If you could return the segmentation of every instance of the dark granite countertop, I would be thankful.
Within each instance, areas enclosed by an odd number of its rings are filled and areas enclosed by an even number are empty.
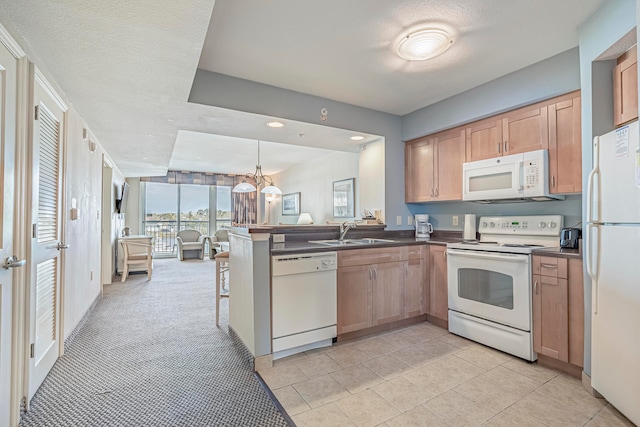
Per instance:
[[[533,255],[544,256],[556,257],[563,258],[571,258],[582,259],[581,249],[572,249],[556,247],[550,248],[546,248],[534,249],[532,253]]]

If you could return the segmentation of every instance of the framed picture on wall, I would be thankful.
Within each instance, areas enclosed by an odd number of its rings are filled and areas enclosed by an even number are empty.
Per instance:
[[[285,194],[282,197],[282,215],[300,215],[300,192],[293,193]]]
[[[337,218],[351,218],[355,217],[355,178],[351,178],[333,182],[333,216]]]

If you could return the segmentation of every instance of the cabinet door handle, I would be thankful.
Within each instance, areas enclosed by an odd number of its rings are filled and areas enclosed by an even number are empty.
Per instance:
[[[372,280],[373,278],[372,273],[372,269],[370,269],[368,270],[369,276],[369,280]]]
[[[500,154],[501,154],[501,151],[502,145],[503,144],[499,143],[497,145],[497,153]]]
[[[443,253],[443,256],[446,261],[447,258],[447,254],[446,249]]]
[[[552,269],[556,269],[559,267],[556,265],[542,263],[541,266],[542,267]]]
[[[552,183],[551,187],[554,188],[555,188],[555,176],[552,176]]]
[[[437,187],[435,190],[435,197],[438,197],[439,193],[439,189]]]
[[[509,149],[508,141],[505,141],[504,144],[504,153],[506,153],[510,150]]]
[[[405,271],[405,272],[408,276],[408,266],[405,265],[404,267]]]
[[[430,191],[430,197],[433,197],[433,188],[431,188]]]
[[[537,296],[538,293],[538,281],[535,281],[534,284],[534,291]]]

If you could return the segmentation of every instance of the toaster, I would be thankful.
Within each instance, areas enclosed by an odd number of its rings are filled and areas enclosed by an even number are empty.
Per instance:
[[[565,248],[578,249],[579,245],[579,241],[581,234],[581,230],[577,228],[562,228],[560,235],[560,247]]]

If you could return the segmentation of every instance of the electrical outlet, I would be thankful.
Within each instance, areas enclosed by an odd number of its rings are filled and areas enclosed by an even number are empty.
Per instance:
[[[458,226],[459,224],[459,217],[456,215],[455,214],[452,218],[452,225],[454,226]]]
[[[396,225],[401,226],[402,224],[402,216],[397,216],[396,223]]]
[[[276,243],[284,243],[285,241],[285,234],[274,234],[272,235],[273,239],[273,242]]]
[[[409,215],[408,217],[407,215],[407,225],[412,225],[413,223],[413,216]]]

